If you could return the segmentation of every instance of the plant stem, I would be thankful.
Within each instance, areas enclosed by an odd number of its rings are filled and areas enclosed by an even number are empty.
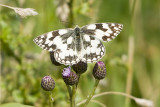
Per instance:
[[[133,20],[134,12],[135,8],[136,0],[130,0],[130,32],[129,36],[130,34],[129,40],[128,55],[128,70],[127,79],[126,83],[127,81],[126,86],[126,92],[127,94],[131,94],[132,85],[133,71],[133,66],[132,68],[133,64],[134,50],[134,45],[133,30]],[[125,107],[129,107],[130,99],[126,97],[125,103]]]
[[[49,101],[50,107],[53,107],[53,103],[54,101],[52,96],[52,92],[49,92]]]
[[[80,78],[81,74],[77,74],[78,78],[78,82],[76,84],[76,88],[77,88]]]
[[[98,85],[100,80],[98,80],[96,79],[94,87],[92,91],[87,98],[86,103],[85,101],[84,107],[88,106],[87,105],[90,101],[95,93],[95,91]]]
[[[13,9],[15,8],[7,5],[0,4],[0,6],[6,7],[12,9]]]
[[[70,107],[72,106],[72,93],[71,88],[68,84],[67,87],[69,95],[70,105]]]
[[[76,85],[73,85],[72,88],[72,95],[71,99],[72,97],[71,102],[71,107],[75,107],[75,101],[76,89]]]
[[[96,100],[91,100],[91,102],[98,104],[103,107],[108,107],[106,105]]]
[[[131,99],[135,100],[137,98],[135,97],[125,93],[119,92],[114,92],[110,91],[112,92],[105,92],[98,94],[94,95],[92,99],[94,99],[101,96],[106,95],[112,94],[113,95],[120,95],[125,96]],[[77,106],[79,106],[85,103],[86,103],[87,99],[84,100],[77,104]]]
[[[128,54],[128,58],[129,56],[128,61],[128,70],[127,79],[126,92],[127,94],[131,94],[132,85],[133,71],[133,66],[132,68],[133,64],[134,48],[134,38],[133,37],[129,37],[129,41]],[[129,98],[126,98],[125,106],[128,107],[129,105],[129,101],[130,103]]]

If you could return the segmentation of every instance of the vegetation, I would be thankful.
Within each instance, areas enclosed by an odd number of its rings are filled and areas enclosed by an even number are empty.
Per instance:
[[[51,93],[44,91],[41,87],[41,80],[44,76],[51,75],[55,82],[55,87],[52,93],[52,98],[54,98],[53,107],[66,107],[70,106],[69,97],[65,83],[62,78],[62,70],[67,67],[63,65],[59,66],[53,65],[51,61],[49,52],[43,50],[36,45],[33,41],[34,38],[44,33],[58,29],[72,27],[76,25],[82,26],[87,24],[94,23],[111,22],[123,24],[124,28],[117,38],[110,42],[104,44],[106,48],[106,55],[101,60],[106,64],[107,73],[105,79],[101,80],[95,92],[96,96],[93,96],[94,99],[89,102],[88,107],[137,107],[140,103],[144,101],[146,105],[153,102],[155,107],[160,107],[160,66],[159,68],[160,60],[160,35],[160,22],[159,24],[160,16],[159,12],[160,8],[160,1],[156,0],[140,0],[142,1],[134,0],[60,0],[14,0],[10,1],[6,0],[1,0],[0,3],[9,6],[21,8],[34,8],[39,13],[30,14],[35,16],[27,16],[21,17],[16,10],[0,5],[0,46],[1,54],[0,61],[1,65],[0,86],[0,103],[2,107],[29,107],[27,106],[45,107],[49,107],[50,97]],[[77,105],[80,105],[91,91],[96,83],[92,73],[95,63],[88,64],[87,70],[80,78],[75,98]],[[104,92],[102,95],[98,94]]]

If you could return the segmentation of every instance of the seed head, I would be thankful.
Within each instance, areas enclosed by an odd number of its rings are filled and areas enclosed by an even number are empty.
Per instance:
[[[96,63],[93,70],[93,77],[94,75],[95,79],[99,79],[99,80],[104,78],[106,75],[106,67],[104,63],[105,62],[100,61]]]
[[[52,91],[53,90],[55,86],[55,82],[51,76],[47,76],[43,77],[43,79],[41,81],[41,87],[46,91]]]

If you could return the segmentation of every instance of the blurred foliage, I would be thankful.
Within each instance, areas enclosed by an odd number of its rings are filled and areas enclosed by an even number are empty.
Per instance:
[[[126,92],[126,81],[128,69],[127,67],[128,53],[128,39],[131,34],[134,38],[135,43],[134,60],[133,68],[132,95],[141,98],[153,100],[156,107],[160,106],[160,66],[160,41],[160,22],[159,24],[160,16],[160,1],[156,0],[149,0],[137,1],[135,7],[134,15],[132,17],[133,21],[130,25],[130,4],[128,0],[75,0],[73,7],[74,23],[76,25],[82,26],[90,23],[107,22],[115,22],[124,24],[124,28],[118,37],[111,42],[104,44],[106,48],[106,55],[101,59],[106,63],[107,71],[107,75],[105,79],[101,81],[96,93],[99,93],[105,91],[115,91]],[[38,11],[39,15],[22,19],[10,9],[4,7],[0,7],[0,35],[1,57],[0,61],[1,65],[0,86],[0,103],[3,104],[11,102],[15,102],[27,105],[42,107],[48,107],[48,93],[41,89],[40,82],[43,77],[47,75],[52,75],[56,83],[56,86],[53,92],[54,98],[54,106],[59,107],[69,106],[69,102],[67,90],[61,76],[64,66],[54,66],[50,61],[48,52],[44,51],[34,44],[33,40],[36,36],[47,32],[65,27],[56,15],[56,8],[55,4],[56,0],[18,0],[0,0],[0,3],[16,7],[29,8],[33,8]],[[77,93],[76,101],[78,102],[86,98],[93,86],[94,82],[92,71],[94,64],[89,64],[87,72],[81,76],[79,87]],[[110,107],[124,107],[125,103],[125,96],[107,95],[96,99]],[[137,107],[134,101],[131,101],[130,107]],[[99,107],[99,105],[90,102],[89,106]],[[129,32],[132,27],[133,33]]]

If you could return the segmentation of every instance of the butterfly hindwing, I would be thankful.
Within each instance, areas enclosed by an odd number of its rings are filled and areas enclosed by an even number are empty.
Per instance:
[[[83,56],[82,61],[89,63],[98,61],[101,57],[103,57],[105,53],[105,49],[102,43],[101,42],[101,41],[94,37],[86,34],[84,35],[83,36]]]
[[[99,39],[99,40],[106,41],[104,42],[109,41],[110,41],[116,37],[121,31],[123,27],[123,26],[122,24],[114,23],[95,23],[97,24],[93,24],[87,25],[83,27],[82,26],[82,31],[86,34],[93,36]]]
[[[68,65],[72,65],[78,63],[80,60],[77,55],[77,53],[75,47],[75,42],[73,37],[71,36],[62,42],[64,43],[62,44],[61,45],[56,51],[55,49],[54,56],[56,60],[57,61],[62,64]]]

